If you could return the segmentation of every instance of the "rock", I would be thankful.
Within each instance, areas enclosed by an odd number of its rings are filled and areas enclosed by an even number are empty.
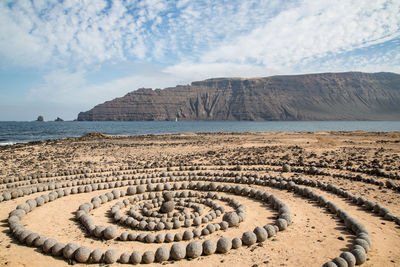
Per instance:
[[[75,260],[80,263],[86,263],[90,257],[91,251],[88,247],[84,246],[82,246],[77,249],[74,254]]]
[[[39,235],[36,233],[32,233],[28,235],[25,240],[26,245],[31,246],[32,246],[35,240],[35,239],[39,238]]]
[[[364,248],[365,252],[368,252],[370,248],[370,247],[369,243],[365,240],[360,238],[358,238],[354,240],[354,244],[357,245],[358,245]]]
[[[288,224],[286,220],[284,219],[280,219],[282,218],[278,219],[277,219],[275,223],[275,224],[279,229],[279,231],[282,231],[287,229]]]
[[[203,247],[203,254],[205,255],[209,255],[214,254],[217,248],[217,246],[213,240],[207,240],[205,241],[204,241],[202,245]]]
[[[344,252],[339,256],[342,258],[348,263],[348,267],[354,267],[356,263],[356,259],[354,255],[352,253],[348,252]]]
[[[227,253],[232,247],[232,243],[231,239],[224,237],[222,237],[218,240],[217,245],[217,252],[223,254]]]
[[[239,217],[236,212],[227,212],[229,213],[225,213],[223,217],[223,221],[226,221],[230,227],[238,226],[239,224]]]
[[[284,164],[282,168],[282,171],[285,172],[290,172],[291,170],[291,168],[289,164]]]
[[[245,245],[249,246],[255,243],[256,243],[257,239],[256,235],[252,232],[245,232],[244,234],[243,232],[242,239],[242,243]]]
[[[55,122],[63,122],[64,120],[59,117],[58,116],[55,120]]]
[[[88,263],[89,262],[92,263],[100,263],[102,261],[103,255],[104,255],[102,250],[98,249],[93,250],[90,254]]]
[[[59,256],[63,255],[63,250],[65,246],[65,244],[60,242],[57,242],[51,249],[51,254],[54,256]]]
[[[117,228],[115,226],[111,225],[111,226],[106,227],[103,232],[103,235],[104,239],[109,240],[115,238],[117,235]]]
[[[168,247],[162,246],[156,250],[155,257],[156,262],[160,262],[167,261],[169,259],[170,255],[170,251]]]
[[[75,243],[68,243],[63,249],[63,254],[64,258],[68,259],[72,259],[74,255],[74,252],[80,247]]]
[[[104,253],[104,261],[106,264],[110,264],[115,263],[118,259],[118,255],[116,251],[112,249],[108,250]]]
[[[161,206],[160,211],[161,213],[165,213],[172,212],[174,210],[175,206],[175,202],[173,201],[168,201],[164,202]]]
[[[360,249],[355,249],[350,252],[354,255],[354,256],[356,260],[356,265],[360,265],[364,263],[365,263],[366,259],[366,255],[365,251],[364,251]]]
[[[103,226],[100,225],[96,226],[94,230],[92,232],[93,235],[98,238],[101,238],[105,229],[107,229]]]
[[[46,236],[42,235],[38,235],[40,236],[33,241],[33,245],[36,247],[42,247],[44,243],[47,239]]]
[[[173,233],[168,232],[165,236],[165,242],[170,243],[168,242],[172,242],[174,241],[174,237],[175,237]]]
[[[40,115],[39,115],[36,120],[36,121],[40,122],[44,122],[44,117]]]
[[[331,261],[334,262],[337,266],[338,267],[348,267],[348,264],[346,260],[340,257],[337,257]]]
[[[186,254],[186,249],[184,245],[180,243],[175,243],[177,244],[173,244],[170,251],[170,258],[174,260],[180,260],[184,258],[185,258]]]
[[[268,234],[266,230],[262,227],[256,227],[253,232],[254,232],[257,238],[257,242],[261,242],[265,241],[268,237]]]
[[[189,230],[186,230],[183,235],[183,238],[181,239],[186,240],[191,240],[194,236],[193,231]]]
[[[130,259],[131,255],[129,253],[125,252],[121,254],[119,260],[120,263],[124,264],[128,264],[130,261]]]
[[[233,249],[237,249],[241,247],[242,245],[242,241],[241,239],[236,237],[236,239],[235,237],[232,241],[232,247]]]
[[[275,227],[272,225],[265,225],[264,228],[267,232],[268,234],[268,238],[272,237],[276,235]]]
[[[140,252],[136,251],[132,252],[130,259],[130,263],[135,264],[140,264],[142,261],[142,254]]]
[[[163,193],[163,197],[165,201],[171,201],[173,197],[173,196],[172,192],[167,192],[169,191]]]
[[[51,251],[52,247],[58,242],[54,239],[52,238],[48,238],[50,239],[47,239],[44,243],[42,247],[42,250],[46,253],[51,253]]]
[[[186,256],[189,258],[196,258],[200,256],[201,256],[202,252],[202,247],[201,243],[197,241],[192,241],[194,242],[189,243],[186,248]]]
[[[142,262],[146,264],[149,264],[154,262],[155,258],[154,252],[150,251],[147,251],[143,253],[142,258]]]
[[[155,238],[154,234],[150,233],[146,235],[145,240],[146,243],[154,243],[155,239]]]

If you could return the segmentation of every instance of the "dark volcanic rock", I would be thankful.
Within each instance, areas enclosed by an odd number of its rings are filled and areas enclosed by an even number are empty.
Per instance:
[[[78,120],[82,121],[103,120],[133,121],[138,120],[271,120],[400,120],[400,75],[392,73],[370,73],[348,72],[346,73],[332,73],[269,77],[248,79],[234,78],[218,78],[195,82],[190,85],[167,88],[162,90],[142,89],[129,93],[123,97],[112,100],[96,106],[89,111],[79,113]]]
[[[40,115],[40,117],[39,115],[36,121],[40,122],[44,122],[44,117]]]
[[[64,121],[62,118],[58,117],[56,117],[58,118],[54,120],[57,122],[61,122]]]

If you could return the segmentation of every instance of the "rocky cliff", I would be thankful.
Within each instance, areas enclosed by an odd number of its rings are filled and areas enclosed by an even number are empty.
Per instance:
[[[370,73],[348,72],[346,73],[331,73],[267,77],[246,79],[240,78],[218,78],[195,82],[190,85],[159,89],[139,89],[124,96],[101,104],[86,112],[79,112],[78,121],[106,121],[181,120],[400,120],[400,75],[392,73]]]

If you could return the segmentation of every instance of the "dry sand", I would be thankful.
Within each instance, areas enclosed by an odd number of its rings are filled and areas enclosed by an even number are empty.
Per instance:
[[[83,169],[96,170],[130,166],[135,169],[165,171],[168,164],[174,167],[185,166],[201,166],[211,171],[222,172],[216,168],[234,168],[238,165],[242,167],[242,173],[270,174],[285,177],[296,175],[309,179],[334,184],[354,194],[382,204],[391,210],[396,216],[400,215],[399,192],[383,186],[329,176],[289,172],[281,173],[282,165],[287,162],[293,166],[301,161],[304,166],[323,164],[319,168],[330,173],[360,174],[364,177],[374,177],[379,181],[391,180],[398,184],[396,180],[352,171],[345,168],[382,169],[389,174],[400,173],[400,133],[328,132],[309,133],[293,133],[193,134],[122,137],[92,136],[78,139],[68,139],[0,147],[0,165],[1,191],[13,191],[5,187],[8,178],[60,172]],[[277,236],[262,243],[229,251],[226,255],[218,254],[174,262],[170,261],[161,264],[176,266],[319,266],[350,249],[355,236],[347,230],[339,219],[308,199],[287,191],[269,187],[250,185],[274,194],[287,204],[292,214],[294,223],[285,231],[279,232]],[[156,250],[161,244],[148,244],[115,240],[103,241],[90,237],[75,219],[74,213],[82,203],[90,202],[91,198],[112,190],[108,189],[63,197],[36,209],[21,219],[26,229],[45,235],[65,244],[72,242],[94,249],[114,249],[120,253],[124,252]],[[367,255],[367,262],[362,266],[400,266],[400,227],[395,222],[386,220],[353,204],[334,194],[315,188],[311,189],[325,196],[365,225],[369,231],[372,245]],[[7,221],[8,214],[19,204],[45,193],[41,192],[0,203],[0,266],[65,266],[69,263],[62,258],[45,255],[38,249],[19,244],[9,232]],[[219,237],[240,237],[242,233],[275,221],[276,212],[262,202],[246,197],[229,194],[247,206],[247,219],[238,227],[216,232],[199,240],[213,239],[217,241]],[[97,224],[106,226],[114,224],[107,214],[112,205],[120,200],[113,200],[90,212]],[[118,232],[129,231],[124,226],[118,226]],[[269,171],[252,169],[270,167]],[[17,188],[28,188],[32,185],[21,185]],[[184,228],[170,232],[183,232]],[[8,181],[10,185],[20,183]],[[43,179],[42,183],[47,184],[48,180]],[[182,241],[184,245],[190,242]],[[173,244],[163,244],[168,247]]]

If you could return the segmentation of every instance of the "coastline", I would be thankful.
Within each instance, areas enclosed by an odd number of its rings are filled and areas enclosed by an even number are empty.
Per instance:
[[[120,135],[124,136],[154,134],[179,134],[187,132],[197,133],[244,132],[295,132],[344,131],[350,131],[383,132],[400,131],[400,122],[362,121],[265,121],[234,121],[216,121],[210,122],[206,121],[194,122],[71,122],[51,122],[47,123],[29,122],[0,122],[0,146],[5,145],[35,141],[53,140],[63,138],[76,137],[80,137],[90,133],[103,133],[109,135]]]

